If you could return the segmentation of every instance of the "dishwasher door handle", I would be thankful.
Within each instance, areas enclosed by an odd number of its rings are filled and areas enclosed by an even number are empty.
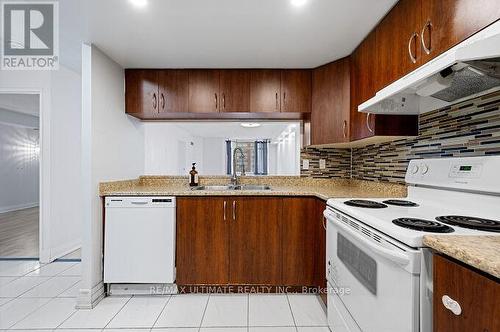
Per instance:
[[[132,201],[131,204],[136,205],[146,205],[150,202],[144,201]]]

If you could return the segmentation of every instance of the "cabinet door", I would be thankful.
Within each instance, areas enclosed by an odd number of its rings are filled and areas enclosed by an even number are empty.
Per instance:
[[[323,213],[326,208],[326,202],[320,199],[316,199],[316,216],[314,220],[316,224],[316,237],[317,235],[315,250],[315,275],[316,277],[315,284],[321,291],[320,295],[326,306],[327,300],[327,295],[326,291],[327,287],[326,274],[326,220]]]
[[[421,0],[400,0],[386,16],[376,28],[377,66],[377,91],[415,69],[422,63],[422,58],[420,50],[421,8]]]
[[[230,203],[224,198],[220,197],[183,198],[179,197],[177,201],[177,221],[176,254],[177,284],[226,284],[229,279],[229,210],[224,211],[224,202]],[[223,217],[226,211],[226,218]]]
[[[230,232],[230,284],[238,284],[280,285],[282,280],[282,258],[281,235],[282,199],[274,197],[243,197],[233,199],[231,203],[232,210]]]
[[[159,70],[158,73],[159,97],[159,113],[168,112],[177,112],[179,113],[188,112],[188,72],[184,70]]]
[[[126,113],[133,114],[147,114],[158,113],[159,102],[158,93],[158,74],[156,70],[127,69],[125,72],[125,91]]]
[[[246,70],[220,70],[220,89],[221,101],[220,112],[250,112],[250,71]]]
[[[188,104],[189,112],[194,113],[206,113],[219,112],[220,107],[219,84],[219,70],[189,70],[189,99]]]
[[[498,0],[422,0],[422,18],[420,26],[422,30],[424,41],[422,45],[422,53],[426,62],[449,49],[494,22],[500,19],[500,4]]]
[[[280,112],[281,79],[280,70],[268,69],[264,70],[251,70],[250,91],[250,112]]]
[[[317,250],[318,233],[321,226],[321,218],[318,218],[317,207],[317,202],[315,198],[284,198],[283,201],[283,269],[283,284],[294,286],[314,286],[317,282],[316,256],[320,253]],[[322,262],[322,268],[324,271],[324,262]]]
[[[349,58],[345,58],[318,68],[313,71],[313,87],[312,106],[311,123],[312,145],[338,143],[349,141],[350,99],[350,62]]]
[[[304,70],[281,70],[281,112],[286,112],[307,113],[311,112],[311,71],[306,69]]]
[[[500,283],[495,281],[459,264],[438,255],[433,255],[433,288],[434,292],[433,305],[433,330],[436,332],[445,332],[500,331],[500,316],[497,314],[500,307]],[[461,313],[457,315],[443,305],[443,296],[447,296],[451,300],[458,302],[461,308]]]
[[[375,32],[371,32],[367,37],[357,48],[353,53],[351,57],[352,64],[350,81],[351,89],[351,102],[350,125],[350,132],[351,140],[357,140],[372,136],[374,135],[374,122],[375,116],[358,112],[358,105],[374,96],[380,84],[377,83],[376,71],[375,69],[377,64],[376,57],[377,51],[376,36]]]

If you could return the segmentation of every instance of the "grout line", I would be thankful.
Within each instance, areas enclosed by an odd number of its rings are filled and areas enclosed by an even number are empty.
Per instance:
[[[103,330],[108,327],[108,326],[113,320],[123,309],[130,301],[133,297],[134,296],[130,296],[129,298],[123,305],[109,321],[107,322],[102,330]]]
[[[250,301],[250,294],[247,294],[247,332],[249,332],[249,311],[250,307],[249,309]]]
[[[151,329],[154,328],[154,327],[168,304],[171,300],[172,299],[172,295],[169,295],[167,300],[165,304],[157,317],[154,322],[151,328]]]
[[[201,330],[203,324],[203,320],[204,320],[208,305],[210,300],[211,294],[209,293],[207,298],[207,302],[206,302],[202,317],[198,330],[198,331],[202,331]]]
[[[292,317],[294,324],[295,330],[298,332],[298,330],[294,315],[291,305],[288,294],[285,294],[289,307]]]

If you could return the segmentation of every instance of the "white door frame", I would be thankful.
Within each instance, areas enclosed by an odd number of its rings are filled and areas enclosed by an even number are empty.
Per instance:
[[[40,148],[39,159],[39,260],[43,263],[49,263],[51,260],[51,254],[49,249],[47,249],[45,244],[49,243],[50,229],[49,225],[50,215],[50,197],[49,193],[50,183],[50,110],[43,108],[44,97],[42,89],[4,88],[0,88],[0,94],[34,94],[39,95],[39,144]]]

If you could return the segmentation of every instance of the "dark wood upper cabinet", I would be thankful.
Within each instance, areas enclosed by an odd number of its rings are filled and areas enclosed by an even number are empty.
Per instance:
[[[250,112],[258,113],[263,112],[280,112],[281,106],[281,70],[269,69],[258,69],[254,70],[251,70],[250,89]]]
[[[146,114],[158,113],[159,109],[158,82],[158,72],[155,70],[131,70],[127,69],[125,72],[125,99],[126,113],[138,116]]]
[[[224,206],[228,201],[223,197],[205,197],[197,198],[193,197],[185,198],[179,197],[176,202],[177,216],[176,226],[177,230],[176,241],[176,258],[177,284],[226,284],[229,280],[229,224],[227,220],[228,216],[224,217]]]
[[[166,112],[170,112],[179,113],[188,112],[188,73],[184,70],[175,70],[158,70],[158,77],[159,99],[159,113]]]
[[[379,85],[376,75],[377,55],[376,33],[373,30],[355,50],[351,56],[350,99],[351,103],[350,122],[350,139],[353,141],[369,137],[374,135],[374,122],[375,116],[358,112],[358,105],[374,96]]]
[[[376,39],[376,46],[368,51],[371,56],[377,59],[375,65],[376,71],[376,89],[377,91],[407,74],[415,69],[422,64],[421,48],[420,47],[421,11],[420,6],[421,0],[400,0],[375,29]]]
[[[250,70],[234,70],[230,69],[228,70],[220,70],[220,92],[221,104],[219,108],[220,112],[250,112]]]
[[[311,112],[311,89],[312,85],[311,80],[311,70],[305,69],[290,69],[281,71],[281,112],[296,112],[307,113]]]
[[[467,332],[476,331],[486,332],[500,331],[500,317],[498,313],[500,306],[500,283],[492,277],[488,277],[460,264],[438,255],[433,255],[433,331],[438,332]],[[450,300],[458,302],[461,308],[461,312],[458,316],[445,307],[443,303],[443,296]]]
[[[219,71],[210,69],[201,69],[197,70],[188,70],[189,82],[189,94],[188,109],[190,113],[208,113],[219,112],[221,105],[221,100],[219,92]]]
[[[239,284],[282,285],[282,249],[281,245],[282,233],[282,199],[278,197],[243,197],[232,200],[231,205],[232,211],[230,231],[230,284]]]
[[[491,24],[500,19],[500,4],[498,0],[420,0],[422,3],[422,18],[420,23],[421,35],[423,35],[422,52],[425,61],[428,61],[476,33]]]
[[[339,143],[348,142],[350,137],[349,133],[350,129],[350,59],[347,57],[320,67],[313,71],[313,80],[312,84],[313,88],[311,122],[311,141],[312,145]]]

